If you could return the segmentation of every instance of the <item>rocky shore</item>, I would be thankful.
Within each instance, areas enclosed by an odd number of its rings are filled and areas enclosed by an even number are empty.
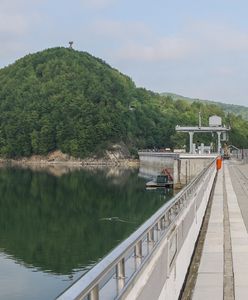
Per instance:
[[[26,157],[14,159],[0,159],[0,163],[4,164],[8,163],[12,165],[25,165],[29,166],[40,165],[57,165],[74,167],[93,166],[109,166],[132,167],[139,167],[139,159],[133,159],[129,158],[120,151],[106,151],[105,157],[99,158],[95,157],[91,157],[83,159],[73,157],[63,153],[58,150],[52,152],[45,156],[38,155],[34,155],[30,157]]]

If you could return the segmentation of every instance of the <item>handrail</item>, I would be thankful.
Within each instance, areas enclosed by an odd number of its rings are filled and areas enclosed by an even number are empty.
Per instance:
[[[202,180],[210,173],[211,169],[215,168],[215,160],[206,168],[172,199],[166,203],[132,234],[114,249],[104,258],[89,271],[79,279],[61,294],[56,298],[59,300],[85,299],[96,300],[100,298],[101,287],[105,285],[110,280],[116,280],[115,290],[118,292],[111,298],[117,298],[128,284],[130,280],[127,281],[125,269],[126,263],[131,256],[135,265],[133,273],[129,277],[129,279],[135,275],[155,249],[157,245],[176,221],[179,215],[188,204],[189,200],[196,190]],[[145,252],[145,247],[147,247]]]

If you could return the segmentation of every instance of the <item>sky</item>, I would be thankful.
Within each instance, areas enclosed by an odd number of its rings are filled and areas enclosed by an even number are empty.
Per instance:
[[[171,1],[163,0],[28,0],[0,0],[0,68],[5,67],[24,55],[57,46],[68,46],[68,42],[72,40],[74,49],[87,52],[104,60],[113,67],[132,78],[138,87],[144,87],[155,92],[171,92],[190,97],[217,101],[248,106],[248,20],[247,16],[248,0],[175,0]]]

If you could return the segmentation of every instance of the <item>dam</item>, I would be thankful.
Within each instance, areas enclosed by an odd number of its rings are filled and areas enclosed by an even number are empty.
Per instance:
[[[199,168],[192,167],[192,170],[197,170],[198,174],[179,192],[140,227],[123,242],[112,251],[87,273],[57,298],[59,299],[174,299],[178,299],[187,273],[205,212],[211,193],[216,176],[216,157],[207,157],[204,163],[201,161],[205,159],[201,157],[200,162],[204,167],[198,172]],[[193,156],[191,166],[197,163]],[[141,173],[143,171],[141,162]],[[165,156],[167,161],[169,156]],[[173,160],[178,158],[173,156]]]
[[[154,159],[158,166],[164,156],[166,161],[174,161],[170,168],[178,167],[178,160],[189,160],[191,166],[190,172],[195,170],[196,174],[183,189],[179,192],[140,227],[93,268],[56,299],[138,299],[142,300],[159,299],[224,299],[245,299],[248,291],[248,285],[245,281],[248,271],[248,250],[248,206],[245,200],[248,195],[248,166],[236,161],[224,161],[221,169],[217,169],[216,164],[217,156],[192,158],[188,155],[181,157],[177,155],[161,155],[144,154],[145,164],[141,164],[140,173],[147,173],[149,160]],[[204,227],[205,221],[205,237],[199,242],[199,237]],[[198,253],[198,263],[195,262],[195,253]],[[194,167],[199,161],[201,166]],[[200,244],[202,245],[202,249],[198,250]],[[183,178],[182,173],[179,178]]]
[[[248,287],[245,281],[248,274],[248,210],[247,198],[248,194],[248,170],[246,158],[247,151],[242,152],[242,162],[238,155],[229,161],[222,161],[217,153],[208,155],[149,152],[141,151],[140,156],[140,168],[139,175],[148,178],[158,175],[166,167],[166,172],[172,173],[176,185],[184,185],[182,189],[178,192],[132,234],[105,257],[93,268],[59,296],[57,299],[89,299],[93,300],[104,299],[137,299],[141,300],[160,299],[168,299],[172,300],[181,299],[247,299]]]

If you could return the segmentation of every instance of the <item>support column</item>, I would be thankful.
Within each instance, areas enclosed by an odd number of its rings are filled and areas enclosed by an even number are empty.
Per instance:
[[[221,144],[220,140],[221,136],[221,132],[218,131],[217,133],[218,137],[218,147],[217,151],[220,155],[221,153]]]
[[[193,154],[193,138],[194,132],[189,132],[190,142],[189,140],[190,152],[189,150],[190,154]]]

